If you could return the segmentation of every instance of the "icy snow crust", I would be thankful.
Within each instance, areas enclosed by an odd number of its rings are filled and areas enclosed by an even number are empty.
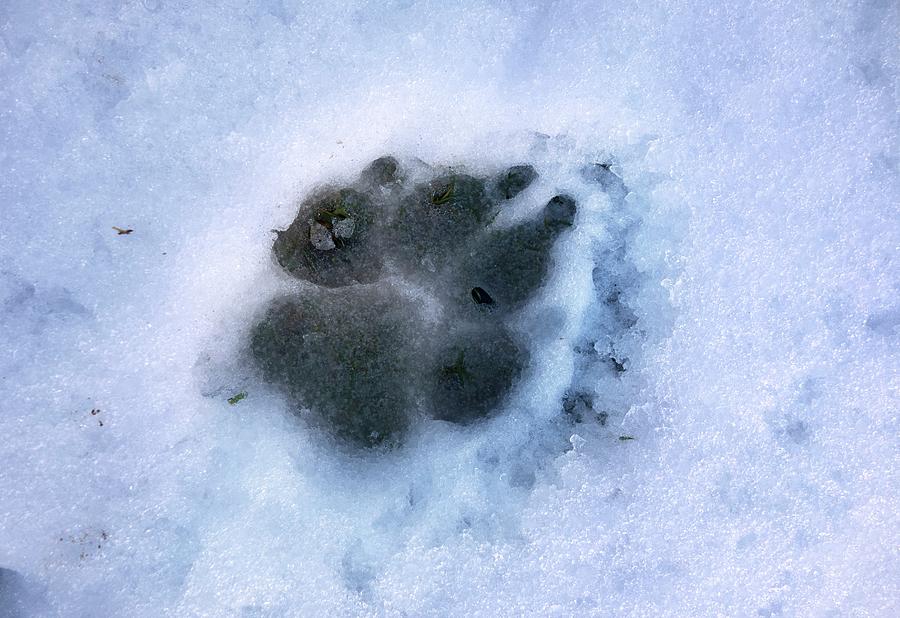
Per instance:
[[[238,615],[896,615],[899,609],[898,406],[899,301],[897,3],[695,3],[503,2],[198,3],[148,1],[0,5],[0,463],[0,615]],[[326,184],[348,185],[370,161],[387,152],[485,176],[527,161],[539,178],[490,224],[504,230],[535,217],[552,196],[567,193],[579,204],[575,225],[552,246],[552,268],[534,296],[517,309],[513,327],[530,351],[528,364],[498,410],[475,423],[417,422],[398,448],[352,449],[293,410],[289,396],[242,361],[251,328],[271,300],[293,292],[297,284],[272,258],[273,229],[287,229],[300,200]],[[408,301],[438,311],[407,285]]]

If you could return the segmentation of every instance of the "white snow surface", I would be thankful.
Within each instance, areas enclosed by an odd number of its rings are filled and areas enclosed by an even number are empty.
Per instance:
[[[900,616],[900,266],[898,95],[900,5],[889,0],[800,2],[414,1],[171,0],[0,3],[0,568],[0,616],[713,616]],[[532,160],[541,173],[540,198],[566,190],[580,199],[578,225],[557,247],[557,269],[522,323],[535,345],[533,368],[504,414],[468,428],[426,422],[397,453],[349,453],[297,420],[276,390],[214,368],[237,360],[253,315],[287,283],[270,256],[272,230],[290,223],[297,198],[324,181],[347,179],[384,153],[486,168]],[[578,365],[573,343],[611,328],[598,306],[591,271],[605,264],[631,283],[626,300],[638,324],[611,344],[628,358],[622,378],[601,378]],[[560,423],[562,393],[573,385],[594,389],[612,405],[606,425]],[[622,210],[586,188],[577,170],[610,157],[631,191]],[[625,262],[609,265],[601,256],[625,237]]]

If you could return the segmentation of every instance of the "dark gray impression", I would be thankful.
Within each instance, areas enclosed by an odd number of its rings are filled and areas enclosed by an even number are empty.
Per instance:
[[[265,380],[282,388],[298,411],[311,410],[318,424],[348,443],[366,447],[398,444],[416,419],[430,418],[467,425],[494,414],[501,406],[529,364],[530,352],[513,328],[517,313],[533,298],[550,273],[554,243],[575,223],[577,204],[565,193],[551,198],[535,217],[506,228],[490,226],[497,214],[538,178],[532,165],[517,165],[492,176],[477,176],[439,167],[407,173],[393,156],[374,160],[351,185],[322,189],[304,199],[290,227],[277,233],[272,255],[283,270],[303,282],[291,293],[272,300],[252,329],[249,346],[252,359]]]

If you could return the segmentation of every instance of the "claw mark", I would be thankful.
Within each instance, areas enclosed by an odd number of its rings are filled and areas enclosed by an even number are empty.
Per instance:
[[[480,304],[490,305],[494,304],[493,298],[489,295],[487,291],[480,287],[476,287],[471,290],[471,295],[476,304],[482,305]]]

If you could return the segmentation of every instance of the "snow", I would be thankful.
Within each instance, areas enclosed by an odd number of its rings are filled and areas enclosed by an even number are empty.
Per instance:
[[[834,3],[554,2],[196,2],[140,1],[0,4],[0,539],[0,615],[616,615],[892,616],[900,612],[900,478],[898,474],[900,331],[897,3],[879,0]],[[289,225],[298,199],[323,182],[346,182],[382,154],[489,170],[529,161],[541,177],[496,224],[512,225],[564,191],[579,201],[577,225],[555,248],[556,266],[541,295],[522,311],[519,328],[532,342],[534,363],[501,415],[472,426],[422,422],[402,449],[389,453],[347,450],[288,411],[286,399],[241,364],[247,330],[267,301],[291,288],[271,258],[272,231]],[[584,166],[609,161],[630,192],[620,201],[585,178]],[[572,425],[561,402],[574,392],[594,394],[594,416]],[[603,302],[611,280],[621,288],[618,309]],[[624,364],[620,374],[596,359],[608,353]]]

